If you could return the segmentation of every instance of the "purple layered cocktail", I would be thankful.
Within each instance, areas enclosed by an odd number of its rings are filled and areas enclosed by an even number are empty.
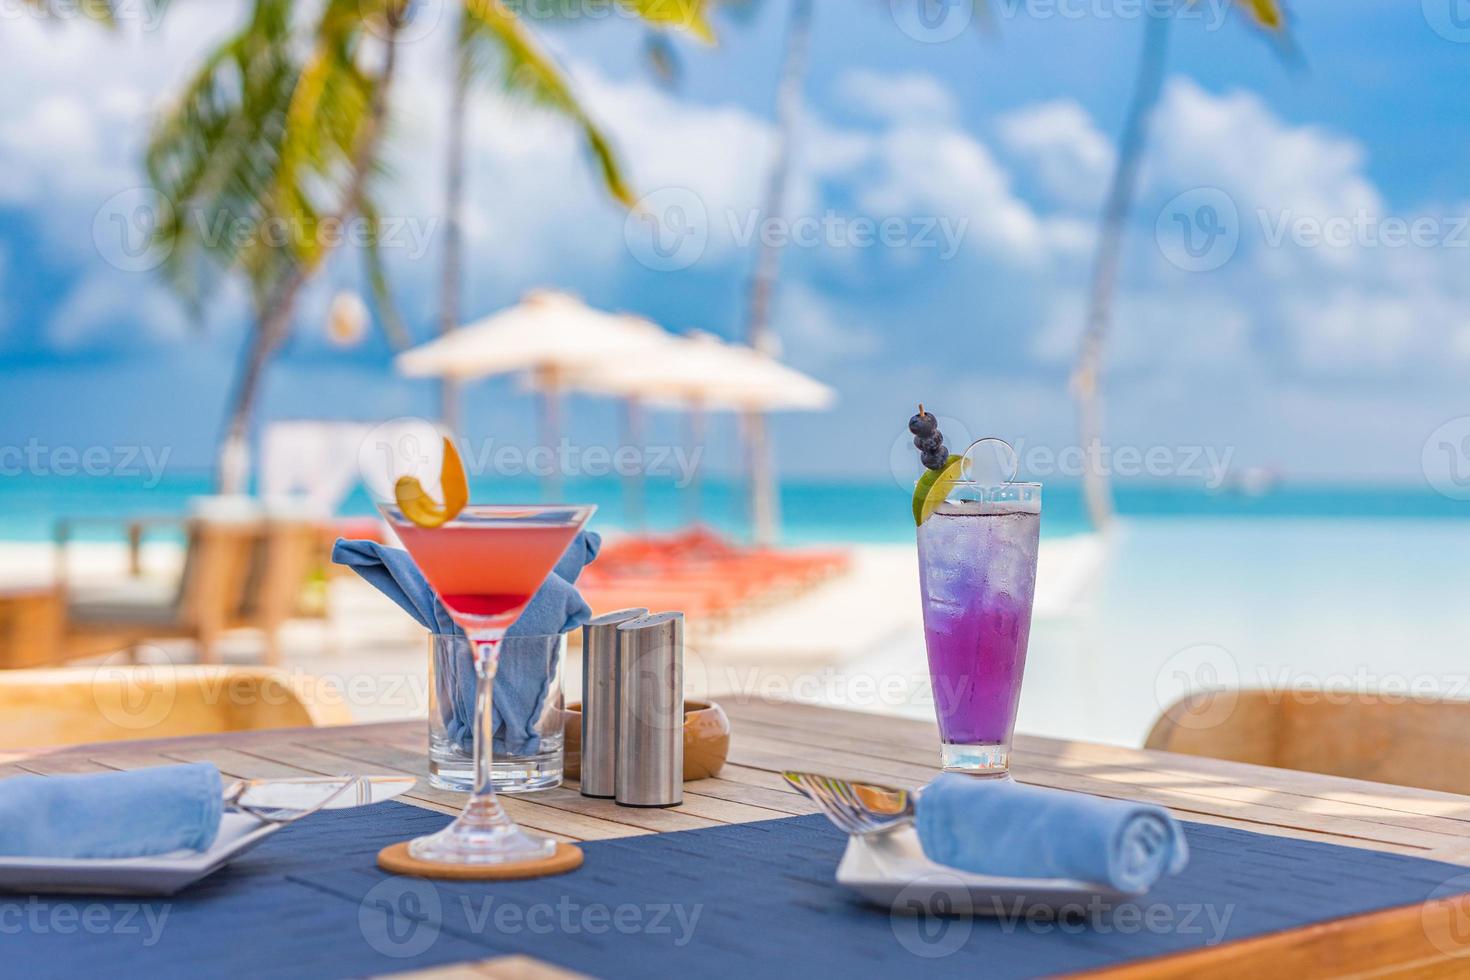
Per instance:
[[[1027,653],[1036,575],[1040,519],[1040,486],[983,476],[987,467],[975,459],[975,451],[988,452],[1000,440],[981,440],[961,458],[940,451],[926,452],[925,462],[943,463],[920,483],[915,509],[925,638],[945,769],[976,774],[998,774],[1006,771]],[[914,433],[933,447],[938,428],[932,434]]]

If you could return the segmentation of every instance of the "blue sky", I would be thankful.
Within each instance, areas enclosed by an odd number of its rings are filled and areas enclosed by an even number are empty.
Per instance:
[[[1292,6],[1296,57],[1285,59],[1226,6],[1204,4],[1174,31],[1168,74],[1125,254],[1107,382],[1110,438],[1122,445],[1229,449],[1236,465],[1272,465],[1305,479],[1422,480],[1420,456],[1431,431],[1465,413],[1470,337],[1466,172],[1470,172],[1470,116],[1462,110],[1470,45],[1434,1],[1391,4],[1323,1]],[[912,404],[921,399],[968,430],[1061,449],[1075,437],[1066,381],[1080,326],[1096,218],[1144,29],[1130,0],[996,0],[989,29],[929,43],[905,34],[886,1],[818,0],[789,213],[830,222],[816,245],[787,247],[775,322],[787,359],[838,388],[836,411],[778,420],[777,447],[785,473],[883,476]],[[0,153],[7,174],[0,197],[0,444],[170,446],[174,465],[208,465],[243,331],[240,297],[226,286],[209,299],[207,323],[193,325],[152,273],[117,268],[104,218],[141,179],[138,155],[150,114],[201,50],[239,15],[235,4],[177,2],[162,26],[132,20],[114,37],[81,23],[54,30],[24,19],[5,24],[0,62]],[[742,238],[769,161],[775,78],[787,4],[768,0],[748,23],[717,20],[718,48],[679,42],[685,76],[673,92],[656,86],[641,57],[639,31],[620,17],[542,31],[619,147],[635,186],[652,204],[695,200],[703,213],[698,258],[678,269],[651,268],[638,228],[597,189],[573,133],[558,121],[482,96],[474,110],[466,313],[484,314],[543,284],[570,289],[601,306],[639,311],[670,327],[737,335],[754,251]],[[428,337],[434,298],[446,30],[431,4],[407,55],[396,106],[386,212],[425,234],[389,251],[403,307],[415,336]],[[357,261],[343,255],[310,293],[266,390],[264,416],[377,419],[430,410],[428,387],[393,377],[388,346],[375,336],[346,351],[327,343],[321,325],[332,293],[356,285]],[[531,403],[510,382],[478,385],[466,405],[471,435],[524,442],[531,430]],[[1193,262],[1171,237],[1177,218],[1223,202],[1234,211],[1227,251]],[[574,441],[614,441],[617,407],[578,397],[569,411]],[[861,245],[861,220],[899,222],[902,245]],[[717,425],[711,463],[734,462],[725,423]],[[1393,220],[1422,223],[1417,241],[1392,244]],[[675,438],[677,419],[660,418],[653,438]],[[1347,237],[1324,245],[1312,233],[1336,226]]]

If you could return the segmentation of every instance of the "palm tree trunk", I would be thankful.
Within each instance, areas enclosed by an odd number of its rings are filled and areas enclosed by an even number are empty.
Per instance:
[[[775,158],[768,179],[761,215],[764,222],[783,218],[791,155],[806,68],[812,16],[812,0],[793,0],[777,93]],[[756,543],[766,545],[774,542],[779,524],[779,500],[776,492],[769,435],[762,412],[747,412],[743,420],[747,447],[750,519]],[[751,282],[746,335],[749,345],[770,353],[776,345],[770,331],[770,308],[779,273],[780,250],[768,236],[761,236],[756,266]]]
[[[265,368],[286,337],[301,290],[330,253],[332,245],[326,243],[310,266],[295,262],[259,310],[249,343],[249,352],[234,385],[228,427],[222,443],[216,474],[216,491],[226,494],[244,493],[248,486],[248,450],[250,429]],[[382,133],[389,91],[396,66],[396,35],[402,24],[402,14],[390,18],[382,70],[373,94],[368,118],[364,123],[352,161],[352,176],[334,220],[339,227],[360,205]]]
[[[457,45],[448,121],[444,224],[444,249],[439,308],[438,334],[447,334],[459,325],[463,250],[462,227],[465,187],[464,147],[470,77],[469,48],[463,43]],[[440,378],[440,417],[443,425],[452,434],[457,434],[461,425],[459,384],[453,377]]]
[[[1099,450],[1102,444],[1103,412],[1101,377],[1104,344],[1110,327],[1125,226],[1132,204],[1139,167],[1146,144],[1150,119],[1159,95],[1166,62],[1171,14],[1152,14],[1146,18],[1145,37],[1116,162],[1101,219],[1098,242],[1094,260],[1086,324],[1071,384],[1077,401],[1079,441],[1086,461],[1083,476],[1084,498],[1091,523],[1100,530],[1112,524],[1113,502],[1108,476],[1101,465]]]

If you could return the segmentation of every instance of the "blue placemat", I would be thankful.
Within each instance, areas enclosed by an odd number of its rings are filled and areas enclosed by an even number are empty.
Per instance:
[[[374,808],[321,814],[281,832],[209,880],[171,899],[52,896],[0,896],[0,969],[12,976],[133,976],[144,965],[152,977],[183,977],[240,972],[263,976],[348,977],[519,953],[598,976],[639,978],[679,973],[714,977],[947,976],[1023,977],[1100,967],[1425,900],[1470,889],[1466,869],[1442,863],[1198,824],[1185,824],[1193,856],[1188,870],[1140,900],[1108,908],[1076,908],[1064,916],[947,919],[892,915],[852,897],[832,880],[845,840],[819,815],[586,844],[586,866],[571,875],[533,881],[474,884],[395,878],[375,870],[373,857],[383,845],[436,829],[446,816],[391,802]]]

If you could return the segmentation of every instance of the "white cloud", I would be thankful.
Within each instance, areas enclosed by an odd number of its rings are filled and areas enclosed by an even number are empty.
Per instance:
[[[803,283],[793,282],[783,287],[778,297],[775,322],[785,345],[784,354],[794,363],[815,370],[842,362],[867,361],[883,349],[881,335],[860,313]]]
[[[1002,145],[1033,172],[1045,190],[1058,202],[1078,209],[1095,210],[1103,197],[1115,157],[1111,141],[1100,132],[1081,105],[1070,99],[1059,99],[1021,108],[999,117],[997,128]]]
[[[932,75],[924,73],[881,73],[867,69],[850,69],[838,77],[836,88],[839,98],[850,107],[873,118],[884,121],[912,121],[916,119],[947,121],[954,117],[956,105],[950,91]]]
[[[1278,117],[1258,95],[1240,91],[1214,96],[1190,79],[1176,76],[1168,82],[1157,110],[1146,169],[1169,196],[1191,187],[1216,186],[1235,198],[1242,212],[1253,208],[1290,209],[1297,213],[1322,216],[1354,214],[1358,210],[1381,213],[1383,198],[1363,171],[1366,153],[1359,141],[1313,125],[1294,125]]]
[[[177,342],[188,334],[188,324],[178,302],[156,283],[143,277],[108,271],[88,276],[70,292],[46,325],[46,336],[57,351],[72,352],[92,346],[121,347],[153,346]]]

